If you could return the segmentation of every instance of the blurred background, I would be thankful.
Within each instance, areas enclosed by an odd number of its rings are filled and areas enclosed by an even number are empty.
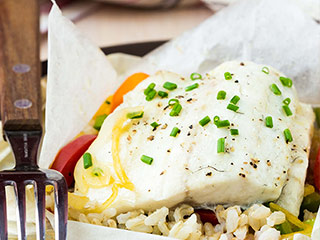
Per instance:
[[[55,0],[63,12],[65,16],[72,20],[82,32],[92,40],[97,45],[103,47],[136,42],[164,40],[170,39],[195,26],[221,9],[236,1],[246,1],[244,0]],[[50,0],[40,0],[41,6],[40,31],[41,31],[41,60],[47,59],[47,24],[48,14],[52,5]],[[317,21],[320,21],[320,0],[288,0],[296,4]]]

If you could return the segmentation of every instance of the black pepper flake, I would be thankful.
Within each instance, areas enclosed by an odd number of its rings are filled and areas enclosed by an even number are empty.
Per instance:
[[[232,138],[232,141],[235,141],[235,138]]]
[[[306,148],[302,149],[305,151],[303,152],[307,152],[307,149]]]
[[[286,172],[287,171],[283,171],[284,175]]]
[[[239,177],[240,176],[244,178],[246,177],[246,175],[242,173],[239,173]]]
[[[277,139],[281,138],[279,137],[281,136],[277,136]]]
[[[148,192],[152,191],[150,190],[149,188]]]
[[[194,99],[190,98],[186,101],[189,102],[193,100]]]
[[[190,136],[192,134],[189,132],[188,131],[187,136]]]
[[[235,80],[235,83],[239,83],[239,80]]]
[[[242,66],[246,65],[242,62],[239,64]]]
[[[257,167],[256,163],[255,165],[254,163],[253,166],[256,170]]]
[[[189,168],[187,167],[185,167],[185,170],[189,170]]]
[[[169,108],[169,105],[168,105],[162,110],[165,110]]]
[[[231,122],[231,126],[234,126],[233,122],[232,124]]]
[[[152,135],[147,138],[147,139],[151,141],[155,140],[154,139],[154,136]]]
[[[184,98],[184,96],[180,95],[176,96],[175,98],[179,99]]]
[[[192,129],[193,127],[193,125],[190,125],[189,128]]]
[[[169,149],[166,151],[169,153],[172,151]]]
[[[163,171],[159,174],[162,175],[164,174],[164,171]]]
[[[206,176],[212,176],[212,172],[208,172],[207,174],[206,172]]]
[[[231,162],[230,164],[233,165],[235,164]]]

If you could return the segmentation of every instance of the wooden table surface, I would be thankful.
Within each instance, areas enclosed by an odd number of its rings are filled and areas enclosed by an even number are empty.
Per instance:
[[[90,39],[99,46],[109,46],[121,44],[146,41],[170,39],[195,26],[213,14],[212,11],[201,5],[189,8],[175,8],[168,10],[143,10],[124,8],[102,4],[98,4],[96,9],[91,14],[76,22],[76,26]],[[40,52],[42,61],[47,58],[47,41],[46,36],[42,36]]]

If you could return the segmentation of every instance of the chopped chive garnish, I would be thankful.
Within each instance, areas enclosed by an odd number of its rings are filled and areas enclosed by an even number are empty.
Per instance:
[[[224,100],[226,97],[226,92],[222,90],[218,92],[217,96],[217,100]]]
[[[289,129],[285,129],[284,131],[284,135],[285,137],[286,143],[291,142],[293,141],[292,134],[291,136],[291,131]]]
[[[279,79],[281,82],[283,86],[290,87],[292,86],[292,80],[290,78],[282,77],[282,75]]]
[[[103,175],[103,170],[102,169],[98,167],[94,167],[92,170],[92,175],[99,177]]]
[[[177,103],[179,103],[179,100],[177,99],[170,99],[168,102],[169,106],[171,106]]]
[[[170,136],[175,137],[176,137],[179,132],[180,134],[180,129],[176,127],[174,127],[171,132],[170,135]]]
[[[153,90],[150,90],[146,97],[147,102],[148,101],[151,101],[156,95],[157,94],[156,90],[152,89]]]
[[[225,151],[225,138],[220,138],[219,140],[218,138],[217,145],[217,153],[224,153]]]
[[[240,99],[240,97],[236,95],[229,101],[232,103],[236,105]]]
[[[202,79],[202,75],[198,73],[192,73],[190,76],[191,80],[197,80]]]
[[[239,135],[239,133],[238,129],[230,129],[231,136],[232,135]]]
[[[109,105],[110,103],[111,105],[111,102],[107,100],[104,102]]]
[[[289,98],[287,98],[283,100],[283,102],[285,105],[289,105],[291,103],[291,99]]]
[[[100,115],[96,117],[95,122],[93,126],[93,128],[99,131],[101,128],[104,121],[107,117],[107,114],[102,114],[104,115]]]
[[[320,108],[316,108],[312,109],[314,110],[316,117],[316,121],[319,129],[320,127]]]
[[[149,165],[151,165],[153,161],[153,158],[145,155],[142,155],[141,157],[141,161]]]
[[[225,71],[224,76],[226,80],[231,80],[232,78],[232,76],[230,72],[226,72]]]
[[[185,91],[190,91],[195,89],[199,87],[199,84],[197,83],[194,84],[189,86],[188,85],[185,89]]]
[[[173,106],[173,108],[170,113],[169,115],[172,116],[178,116],[182,109],[182,108],[181,104],[177,103]]]
[[[262,70],[262,72],[266,73],[264,74],[269,74],[269,68],[267,67],[263,67]]]
[[[220,117],[219,116],[215,116],[213,119],[214,123],[218,122],[220,119]]]
[[[148,87],[144,90],[144,94],[147,95],[148,95],[151,90],[153,90],[156,85],[155,83],[150,83]]]
[[[228,104],[227,109],[228,109],[232,111],[237,112],[237,110],[240,108],[237,106],[232,104]]]
[[[168,97],[168,93],[163,91],[159,91],[158,94],[161,98],[163,98]]]
[[[93,165],[92,162],[92,157],[90,153],[88,152],[87,152],[83,155],[83,159],[84,169],[87,169]]]
[[[229,120],[220,120],[213,123],[219,128],[227,127],[231,125],[230,124]]]
[[[273,120],[271,116],[269,116],[265,118],[265,121],[266,127],[271,128],[273,128]]]
[[[177,88],[177,84],[169,82],[165,82],[163,85],[164,88],[168,90],[173,90]]]
[[[158,122],[154,122],[150,124],[155,130],[160,124],[156,123]]]
[[[288,105],[283,105],[282,107],[287,116],[291,116],[292,114],[292,112]]]
[[[271,86],[270,84],[270,88],[272,92],[276,95],[281,95],[281,91],[280,90],[276,84],[272,84]]]
[[[127,114],[127,118],[132,119],[142,118],[144,114],[144,112],[143,111],[139,111],[137,112],[131,112]]]
[[[199,123],[202,127],[209,123],[211,120],[209,116],[207,116],[205,117],[199,121]]]

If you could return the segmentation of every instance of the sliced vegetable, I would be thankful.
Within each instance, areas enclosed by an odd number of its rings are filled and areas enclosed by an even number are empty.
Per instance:
[[[224,153],[225,151],[225,138],[219,138],[217,142],[217,153]]]
[[[93,128],[94,128],[99,131],[101,128],[104,121],[107,117],[109,115],[105,114],[102,114],[104,115],[97,116],[95,120],[95,122],[93,126]]]
[[[69,187],[73,182],[73,174],[75,166],[78,161],[81,157],[86,151],[97,136],[95,135],[82,135],[69,143],[62,148],[57,155],[50,169],[54,169],[62,173],[66,180]]]
[[[314,191],[315,193],[315,189],[314,186],[310,185],[311,184],[306,184],[304,188],[304,197],[305,197],[313,193]]]
[[[208,124],[211,120],[209,116],[207,116],[205,117],[199,121],[199,123],[202,127]]]
[[[291,103],[291,99],[289,98],[287,98],[283,100],[283,102],[285,105],[289,105]]]
[[[169,82],[165,82],[163,85],[163,89],[164,88],[171,91],[172,90],[176,89],[177,88],[177,84]]]
[[[147,94],[146,99],[148,101],[152,101],[150,100],[154,99],[154,97],[155,97],[157,93],[156,90],[152,89],[153,90],[149,90],[151,91]]]
[[[109,96],[103,103],[95,114],[93,118],[94,119],[98,116],[106,114],[107,115],[109,115],[111,112],[111,104],[113,96]]]
[[[171,132],[170,135],[170,136],[174,137],[178,136],[177,135],[180,131],[180,129],[176,127],[174,127]]]
[[[136,112],[131,112],[127,113],[127,118],[130,119],[135,119],[142,118],[144,114],[144,111],[138,111]]]
[[[239,135],[239,130],[237,129],[230,129],[230,131],[231,135],[236,136],[234,135]]]
[[[93,165],[92,162],[92,157],[90,153],[86,152],[83,156],[83,159],[84,169],[87,169]]]
[[[262,70],[262,72],[266,73],[264,74],[269,74],[269,68],[267,67],[263,67]]]
[[[285,129],[284,131],[284,135],[285,137],[286,143],[291,142],[293,141],[292,134],[291,136],[291,131],[289,129]]]
[[[168,93],[163,91],[159,91],[158,94],[161,98],[163,98],[168,97]]]
[[[155,130],[160,124],[156,123],[158,122],[154,122],[150,124]]]
[[[138,84],[144,80],[149,77],[149,75],[141,72],[140,73],[136,73],[128,77],[117,90],[114,95],[111,104],[111,112],[114,111],[115,108],[123,102],[123,96],[127,93],[135,88]]]
[[[319,107],[317,108],[312,109],[314,110],[316,117],[316,121],[319,129],[320,127],[320,108]]]
[[[214,226],[218,224],[219,223],[217,218],[215,214],[212,210],[206,209],[196,209],[195,212],[196,213],[200,216],[201,221],[204,223],[208,222],[212,224]]]
[[[292,86],[292,80],[290,78],[282,77],[282,75],[279,79],[281,82],[283,86],[290,87]]]
[[[306,209],[311,212],[317,212],[320,204],[320,197],[319,193],[315,192],[314,192],[304,197],[303,201],[301,205],[301,209]]]
[[[141,161],[149,165],[151,165],[153,161],[153,158],[145,155],[142,155],[141,157]]]
[[[191,80],[197,80],[202,79],[202,75],[198,73],[192,73],[190,76]]]
[[[282,107],[286,115],[287,116],[291,116],[292,114],[292,112],[289,106],[287,105],[283,105]]]
[[[175,104],[174,104],[173,108],[170,113],[169,115],[172,116],[178,116],[182,109],[182,108],[181,104],[177,103]]]
[[[240,108],[237,106],[232,104],[228,104],[227,109],[228,109],[232,111],[237,112],[237,110]]]
[[[194,84],[189,86],[188,85],[185,89],[185,91],[190,91],[195,89],[199,87],[199,84],[197,83]]]
[[[232,76],[230,72],[225,72],[224,74],[225,80],[231,80],[232,78]]]
[[[147,95],[151,92],[150,91],[154,89],[156,85],[155,83],[150,83],[146,89],[144,90],[144,94]]]
[[[291,225],[288,221],[286,221],[281,224],[275,226],[275,227],[279,232],[280,230],[281,235],[286,234],[288,234],[293,232]]]
[[[217,100],[224,100],[226,97],[226,92],[222,90],[218,92],[217,96]]]
[[[235,105],[237,104],[240,99],[240,97],[236,95],[229,101]]]
[[[280,90],[276,84],[272,84],[271,86],[270,84],[270,90],[276,95],[281,95],[281,91]]]
[[[171,106],[176,104],[180,102],[179,101],[178,99],[171,99],[168,101],[168,105]]]
[[[266,127],[271,128],[273,128],[273,120],[271,116],[269,116],[265,118],[265,121]]]

